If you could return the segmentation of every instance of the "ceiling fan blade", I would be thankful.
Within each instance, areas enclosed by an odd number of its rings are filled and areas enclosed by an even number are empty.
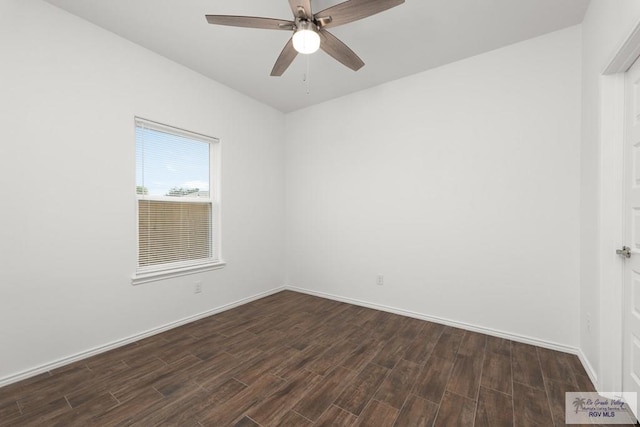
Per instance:
[[[226,15],[206,15],[207,23],[218,25],[264,29],[283,30],[292,30],[294,25],[293,21],[259,17],[236,16]]]
[[[404,0],[348,0],[319,12],[314,15],[315,20],[320,23],[328,21],[322,28],[329,28],[334,27],[365,18],[394,7],[404,3]]]
[[[320,48],[335,59],[352,70],[357,71],[365,65],[363,61],[346,45],[336,37],[327,31],[321,30],[319,33],[321,40]]]
[[[293,42],[292,37],[285,46],[279,56],[271,72],[271,76],[281,76],[286,70],[290,65],[297,55],[298,53],[293,46]]]
[[[312,14],[310,0],[289,0],[290,6],[294,16],[298,18],[305,19],[309,19],[313,16]]]

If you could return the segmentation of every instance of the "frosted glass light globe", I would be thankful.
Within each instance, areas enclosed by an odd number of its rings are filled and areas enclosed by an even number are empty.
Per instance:
[[[306,21],[302,21],[293,36],[293,45],[296,51],[302,54],[310,54],[316,52],[320,46],[320,38],[317,32],[317,28],[313,23]]]

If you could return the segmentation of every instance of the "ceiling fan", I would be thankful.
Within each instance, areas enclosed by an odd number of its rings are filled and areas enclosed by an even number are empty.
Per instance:
[[[269,18],[223,15],[205,15],[209,24],[265,29],[293,31],[293,35],[280,54],[271,72],[271,76],[281,76],[299,53],[306,54],[314,53],[320,48],[335,59],[354,71],[358,70],[365,64],[348,46],[326,30],[327,29],[362,19],[404,3],[404,0],[348,0],[328,8],[320,12],[313,14],[311,8],[311,0],[288,0],[294,17],[293,21]]]

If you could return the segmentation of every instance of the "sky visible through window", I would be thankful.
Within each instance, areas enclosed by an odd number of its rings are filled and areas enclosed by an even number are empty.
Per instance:
[[[136,181],[137,193],[152,196],[186,196],[209,195],[209,153],[210,145],[204,142],[147,128],[136,126]]]

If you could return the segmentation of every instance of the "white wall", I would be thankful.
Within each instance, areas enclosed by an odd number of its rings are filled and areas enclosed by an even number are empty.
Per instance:
[[[43,2],[35,0],[1,0],[0,5],[0,182],[5,190],[1,212],[0,251],[0,379],[172,322],[282,286],[284,279],[284,115],[204,77]],[[223,253],[228,266],[221,270],[132,287],[130,280],[136,264],[135,173],[133,119],[136,115],[221,138],[223,146]],[[193,294],[193,280],[204,280],[203,294]]]
[[[610,234],[611,230],[607,230],[602,213],[608,206],[603,205],[602,147],[613,142],[601,139],[601,124],[603,115],[610,112],[602,112],[602,89],[604,69],[640,19],[640,3],[636,0],[591,0],[582,27],[583,39],[582,78],[582,119],[581,174],[580,192],[581,198],[581,266],[580,270],[581,292],[581,347],[587,358],[598,374],[599,382],[605,386],[604,390],[610,390],[616,381],[613,377],[619,376],[621,372],[610,372],[606,367],[619,365],[607,359],[607,354],[612,353],[606,344],[606,335],[615,334],[615,330],[602,330],[601,306],[603,301],[609,301],[607,294],[612,292],[612,287],[620,285],[601,278],[602,257],[608,255],[614,258],[613,248],[607,248],[605,255],[602,246],[601,233]],[[587,315],[591,316],[591,331],[587,327]]]
[[[313,291],[401,309],[567,346],[579,346],[579,295],[580,59],[581,27],[573,27],[286,115],[287,240],[288,284]],[[376,274],[385,274],[385,286],[376,286]]]

